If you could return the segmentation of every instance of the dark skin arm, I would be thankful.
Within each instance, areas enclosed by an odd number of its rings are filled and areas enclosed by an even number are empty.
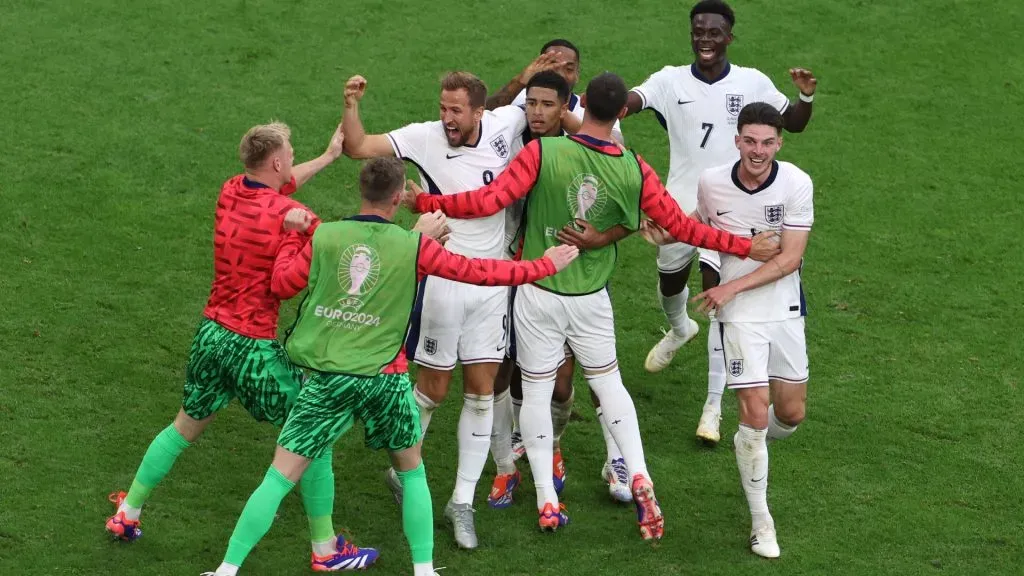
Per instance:
[[[485,105],[486,110],[493,110],[500,107],[512,104],[515,98],[526,86],[532,76],[540,71],[554,69],[559,65],[557,55],[550,53],[540,55],[517,75],[498,91],[487,98]]]
[[[574,245],[581,250],[596,249],[618,242],[628,236],[632,232],[622,225],[616,225],[602,232],[597,230],[587,221],[576,218],[575,223],[579,230],[567,225],[557,233],[557,239],[564,244]]]
[[[627,95],[626,109],[627,108],[626,116],[634,114],[642,110],[642,98],[636,91],[630,91]]]
[[[795,103],[791,103],[783,115],[785,130],[792,133],[802,132],[808,124],[812,114],[812,103],[807,102],[797,99]],[[789,72],[793,82],[802,94],[812,97],[816,89],[816,79],[811,71],[803,68],[792,68]]]

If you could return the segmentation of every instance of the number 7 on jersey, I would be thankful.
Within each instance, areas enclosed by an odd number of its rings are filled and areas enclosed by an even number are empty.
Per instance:
[[[712,123],[708,123],[704,122],[706,123],[702,123],[702,128],[705,132],[701,143],[699,148],[705,148],[706,144],[713,129],[714,125]]]

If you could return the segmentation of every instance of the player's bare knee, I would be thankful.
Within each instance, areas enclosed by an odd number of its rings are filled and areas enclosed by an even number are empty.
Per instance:
[[[751,388],[742,388],[737,390],[739,419],[740,423],[756,429],[765,429],[768,427],[769,393],[768,387],[755,387]]]
[[[794,427],[800,424],[805,419],[805,403],[802,401],[791,401],[780,404],[774,405],[774,411],[777,420],[790,427]]]
[[[451,371],[444,371],[420,366],[417,373],[416,382],[416,389],[422,394],[438,405],[443,402],[447,394],[451,376]]]
[[[215,419],[216,413],[212,414],[204,419],[200,420],[195,419],[185,413],[184,409],[180,409],[174,420],[174,426],[177,432],[188,442],[195,442],[201,435],[207,425]]]
[[[417,468],[421,462],[421,448],[422,444],[418,443],[413,447],[398,451],[390,452],[390,456],[394,469],[400,472],[405,472]]]
[[[464,391],[469,394],[482,395],[480,396],[492,395],[494,392],[494,383],[500,364],[487,362],[463,366],[463,371]]]
[[[273,467],[290,481],[296,483],[300,480],[303,474],[308,467],[310,459],[290,451],[279,445],[276,448],[272,464]]]

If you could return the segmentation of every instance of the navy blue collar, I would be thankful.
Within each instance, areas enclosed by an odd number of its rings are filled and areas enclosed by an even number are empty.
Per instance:
[[[695,62],[691,64],[691,74],[697,79],[707,84],[713,84],[725,78],[729,73],[731,69],[731,64],[727,61],[722,71],[718,77],[713,80],[707,79],[700,71]]]
[[[568,104],[568,110],[574,110],[579,100],[578,96],[573,92],[570,96]]]
[[[247,176],[243,176],[243,185],[248,188],[253,189],[268,188],[272,188],[265,184],[251,180]]]
[[[732,168],[731,177],[735,186],[750,195],[756,194],[772,185],[776,179],[779,171],[779,166],[778,162],[773,160],[772,166],[768,178],[755,189],[748,189],[741,181],[739,177],[739,170],[741,162],[737,161]]]
[[[573,136],[579,140],[586,142],[596,147],[615,146],[613,142],[603,140],[587,135],[578,134]]]
[[[380,216],[372,215],[358,214],[345,219],[350,221],[369,222],[381,223],[388,224],[392,224],[392,222]]]

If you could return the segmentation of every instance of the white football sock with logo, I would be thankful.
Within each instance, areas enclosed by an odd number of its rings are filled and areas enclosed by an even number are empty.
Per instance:
[[[539,382],[523,379],[523,407],[520,416],[520,427],[523,441],[529,461],[536,490],[538,510],[542,510],[545,503],[552,503],[557,511],[559,499],[553,483],[553,426],[550,407],[556,380],[552,376],[550,380]]]
[[[586,375],[589,385],[599,399],[605,421],[615,441],[625,460],[631,478],[638,473],[650,479],[647,467],[634,404],[622,381],[620,372],[617,367],[613,372],[597,376]]]
[[[771,522],[771,518],[767,503],[768,471],[768,452],[766,439],[767,429],[758,430],[740,423],[739,429],[734,438],[737,464],[741,478],[741,483],[748,501],[752,519],[752,525],[755,529]]]
[[[485,465],[489,451],[491,433],[493,425],[493,394],[479,395],[466,393],[464,397],[464,402],[458,426],[458,439],[459,453],[456,482],[452,500],[456,504],[473,504],[476,486]]]
[[[509,474],[514,473],[516,469],[511,444],[513,419],[510,391],[506,390],[494,396],[493,413],[493,424],[490,442],[490,451],[495,463],[498,474]]]
[[[606,462],[610,462],[623,457],[605,420],[602,407],[597,407],[596,411],[599,423],[600,424],[606,445],[607,456],[606,457]]]
[[[665,296],[659,292],[661,300],[662,308],[665,313],[668,322],[676,336],[681,337],[685,337],[689,332],[688,324],[689,318],[687,312],[687,302],[689,294],[689,289],[687,286],[683,291],[678,294],[671,296]]]
[[[714,407],[721,414],[721,399],[726,386],[726,379],[724,349],[719,321],[712,316],[709,323],[707,350],[708,354],[708,373],[707,396],[705,405]]]

